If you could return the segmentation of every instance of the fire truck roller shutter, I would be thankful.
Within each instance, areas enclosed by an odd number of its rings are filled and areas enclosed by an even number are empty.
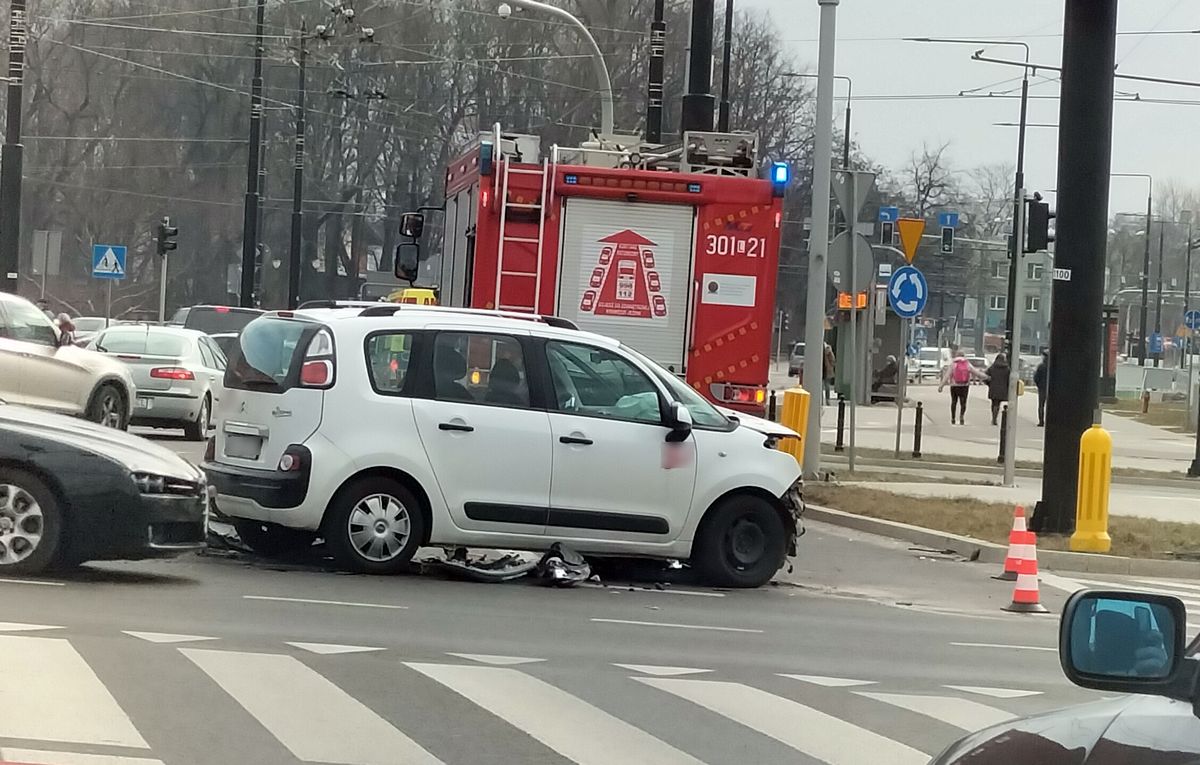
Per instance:
[[[557,314],[585,329],[614,337],[681,374],[684,370],[692,290],[693,246],[695,239],[695,211],[689,206],[589,199],[573,197],[565,201]]]

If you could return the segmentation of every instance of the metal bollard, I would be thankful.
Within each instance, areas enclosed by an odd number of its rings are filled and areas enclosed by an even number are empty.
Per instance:
[[[997,461],[998,464],[1003,464],[1005,459],[1007,440],[1008,403],[1005,403],[1002,408],[1000,421],[999,450]]]
[[[916,420],[914,426],[914,439],[912,455],[915,458],[921,458],[921,444],[923,424],[923,403],[918,401],[916,405]]]
[[[844,451],[844,438],[846,410],[846,403],[843,396],[839,393],[838,402],[837,426],[836,439],[834,449],[837,453]]]
[[[1076,523],[1076,528],[1069,541],[1071,551],[1101,553],[1111,550],[1111,539],[1108,533],[1108,511],[1111,476],[1112,440],[1110,433],[1098,425],[1094,425],[1081,435],[1080,439]]]
[[[1150,399],[1150,391],[1144,391],[1141,398],[1141,414],[1147,414],[1149,409]]]
[[[775,390],[771,390],[770,392],[768,404],[767,419],[773,422],[777,422],[777,395]]]

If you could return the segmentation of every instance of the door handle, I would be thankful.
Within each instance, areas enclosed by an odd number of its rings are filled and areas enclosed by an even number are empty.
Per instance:
[[[559,441],[564,444],[590,445],[594,444],[593,440],[585,437],[567,436],[560,436]]]
[[[438,425],[439,430],[446,431],[469,432],[473,432],[475,427],[464,424],[449,422],[443,422]]]

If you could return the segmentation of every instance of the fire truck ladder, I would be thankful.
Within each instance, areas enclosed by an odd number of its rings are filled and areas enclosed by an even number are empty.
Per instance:
[[[498,256],[498,269],[494,305],[501,310],[537,313],[541,284],[546,215],[547,211],[546,196],[550,175],[549,160],[544,160],[541,169],[513,167],[511,158],[503,162],[499,200],[501,201]],[[510,175],[541,176],[541,194],[535,203],[509,202]],[[508,282],[517,282],[534,279],[533,297],[531,303],[501,303],[502,287]],[[509,252],[509,244],[536,246],[536,258],[533,271],[510,268],[511,263],[506,261],[506,253],[512,261],[513,253]],[[536,211],[537,237],[517,235],[509,231],[513,225],[527,227],[533,223],[527,219],[509,220],[509,209]],[[510,297],[513,291],[509,290],[504,293]]]

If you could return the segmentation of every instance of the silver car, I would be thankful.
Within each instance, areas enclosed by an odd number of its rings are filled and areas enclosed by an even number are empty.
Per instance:
[[[224,392],[223,379],[227,359],[218,344],[203,332],[171,326],[129,324],[111,327],[96,336],[88,347],[124,362],[130,370],[137,387],[137,396],[132,417],[132,424],[168,428],[182,428],[190,440],[206,440],[211,421],[211,413]]]
[[[0,399],[13,404],[20,404],[86,418],[94,422],[121,429],[128,427],[135,388],[129,370],[123,365],[101,354],[73,346],[46,315],[29,300],[0,291]]]

